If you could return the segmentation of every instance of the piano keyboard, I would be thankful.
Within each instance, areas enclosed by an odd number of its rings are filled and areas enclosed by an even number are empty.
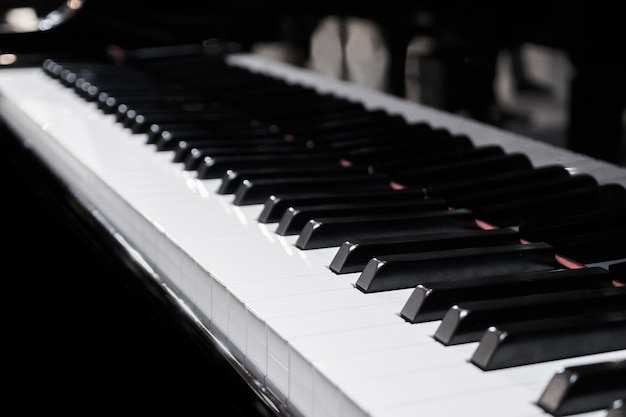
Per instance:
[[[132,74],[103,64],[47,61],[43,68],[4,69],[0,73],[0,115],[22,140],[64,181],[72,192],[200,326],[221,344],[280,414],[307,417],[493,416],[532,417],[575,414],[584,417],[624,415],[621,401],[626,397],[626,335],[624,301],[626,170],[475,122],[252,55],[241,54],[218,58],[141,59]],[[186,114],[172,118],[165,108],[187,108]],[[120,98],[137,105],[118,108]],[[147,82],[156,74],[170,80]],[[540,204],[531,198],[541,193]]]

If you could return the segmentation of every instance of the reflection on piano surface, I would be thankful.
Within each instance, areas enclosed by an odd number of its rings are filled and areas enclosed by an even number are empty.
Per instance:
[[[75,200],[94,217],[208,338],[217,344],[277,414],[301,416],[506,416],[578,415],[588,417],[622,416],[626,389],[626,173],[624,169],[455,116],[247,54],[214,54],[197,47],[127,50],[124,64],[94,59],[46,59],[39,67],[2,70],[0,74],[0,115],[26,146],[61,180]]]

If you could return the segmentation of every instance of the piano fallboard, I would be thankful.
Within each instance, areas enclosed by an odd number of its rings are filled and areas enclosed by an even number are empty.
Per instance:
[[[180,306],[210,338],[217,340],[236,363],[281,413],[306,417],[476,416],[535,417],[547,415],[536,403],[554,372],[564,367],[625,358],[626,349],[485,372],[469,362],[478,344],[474,342],[445,347],[432,338],[440,321],[411,324],[399,316],[412,288],[365,294],[354,287],[360,273],[336,274],[329,269],[337,247],[303,250],[296,248],[297,236],[282,236],[275,233],[276,223],[259,223],[261,204],[233,205],[233,195],[218,195],[220,179],[202,179],[172,160],[172,153],[146,144],[146,134],[135,134],[45,74],[40,67],[0,70],[0,114],[17,135],[59,176],[73,194]],[[572,173],[589,173],[601,183],[626,184],[626,169],[459,117],[252,55],[229,56],[230,63],[362,102],[370,109],[383,109],[411,121],[422,121],[469,136],[476,145],[498,144],[508,152],[526,153],[536,167],[560,163]],[[585,417],[605,417],[606,409],[580,414]]]

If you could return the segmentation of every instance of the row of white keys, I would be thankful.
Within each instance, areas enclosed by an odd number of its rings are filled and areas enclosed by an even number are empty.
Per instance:
[[[260,207],[236,207],[230,204],[231,197],[214,194],[215,181],[198,181],[171,161],[171,154],[155,152],[153,148],[145,145],[144,135],[133,135],[116,124],[112,116],[103,116],[93,103],[86,103],[39,71],[4,73],[1,90],[8,100],[3,102],[6,106],[15,105],[39,128],[28,133],[34,149],[64,173],[64,178],[86,203],[97,210],[162,276],[167,286],[184,300],[197,315],[208,320],[205,325],[212,330],[261,377],[276,378],[274,385],[286,399],[289,393],[289,377],[274,376],[268,369],[268,358],[278,358],[288,367],[288,339],[279,334],[271,338],[265,317],[257,315],[258,323],[248,318],[255,315],[254,302],[285,293],[285,300],[309,298],[309,304],[299,303],[295,312],[283,307],[279,315],[284,316],[323,311],[331,297],[335,300],[335,308],[346,308],[358,298],[362,307],[364,298],[344,277],[335,276],[326,267],[330,260],[303,253],[256,221]],[[299,280],[300,286],[282,286],[284,280]],[[256,283],[266,291],[249,292]],[[390,304],[385,298],[377,304]],[[344,300],[336,295],[347,294]],[[324,294],[321,298],[310,295]]]

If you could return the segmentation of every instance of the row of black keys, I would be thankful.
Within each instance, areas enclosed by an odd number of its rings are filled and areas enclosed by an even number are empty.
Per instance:
[[[455,227],[466,219],[463,229],[478,227],[468,217],[472,215],[498,227],[522,225],[521,232],[524,240],[548,242],[560,253],[585,264],[618,258],[626,252],[624,221],[620,211],[626,204],[626,191],[617,184],[601,185],[589,175],[571,175],[562,165],[534,168],[524,154],[506,154],[498,145],[475,147],[466,136],[451,134],[443,129],[435,129],[424,123],[409,124],[385,113],[366,110],[361,104],[326,96],[311,96],[311,89],[280,84],[270,96],[272,103],[262,105],[246,96],[220,91],[211,95],[198,92],[185,96],[183,87],[155,81],[129,81],[128,73],[108,75],[97,88],[90,82],[82,83],[79,91],[88,99],[97,100],[105,112],[115,112],[121,122],[139,132],[147,132],[149,139],[160,150],[175,150],[174,161],[183,163],[186,169],[197,171],[200,178],[224,178],[218,193],[235,193],[234,204],[262,204],[270,194],[293,198],[293,193],[304,190],[315,195],[314,204],[322,203],[320,193],[330,194],[327,202],[337,204],[333,194],[380,191],[378,196],[348,196],[342,201],[347,205],[322,208],[302,207],[312,200],[300,199],[281,204],[298,204],[301,208],[282,221],[278,234],[295,234],[313,217],[339,217],[348,212],[353,216],[390,212],[389,203],[397,201],[392,213],[413,215],[401,222],[407,234],[414,221],[419,229],[425,220],[422,211],[432,211],[422,198],[438,199],[452,207],[471,209],[471,214],[460,211],[448,215]],[[329,221],[304,234],[298,245],[302,250],[336,245],[343,237]],[[266,77],[262,77],[261,87],[245,90],[253,97],[268,98]],[[218,85],[242,69],[228,68],[228,76],[214,76]],[[279,208],[273,206],[274,213],[264,213],[260,221],[275,221]],[[564,216],[579,227],[565,227],[555,230],[551,225],[565,223]],[[355,234],[368,219],[359,219],[349,232]],[[390,183],[411,190],[406,195],[391,189]],[[291,125],[272,113],[291,115]],[[257,79],[254,75],[246,74],[245,78]],[[598,245],[609,241],[615,242],[610,245]]]
[[[60,65],[51,61],[44,65],[45,70],[108,113],[115,114],[119,122],[137,133],[145,133],[157,150],[174,152],[174,159],[203,178],[223,178],[218,193],[234,195],[234,204],[265,204],[258,221],[278,224],[277,234],[299,234],[297,246],[303,249],[340,246],[330,267],[335,273],[361,272],[356,286],[364,292],[416,288],[400,314],[409,321],[443,320],[434,337],[445,345],[481,341],[471,361],[486,370],[626,348],[626,290],[615,283],[625,278],[623,261],[604,268],[565,269],[557,260],[557,254],[585,263],[625,258],[625,190],[616,184],[601,186],[588,175],[570,175],[563,166],[534,168],[523,154],[507,155],[498,146],[474,147],[466,136],[452,134],[424,123],[410,124],[388,114],[365,109],[362,105],[285,83],[211,60],[217,69],[193,75],[196,84],[189,94],[189,86],[163,81],[165,67],[168,80],[179,79],[178,67],[169,60],[148,63],[157,67],[148,73],[105,66]],[[476,218],[486,219],[498,228],[485,231]],[[564,398],[553,411],[557,414],[574,400]]]

